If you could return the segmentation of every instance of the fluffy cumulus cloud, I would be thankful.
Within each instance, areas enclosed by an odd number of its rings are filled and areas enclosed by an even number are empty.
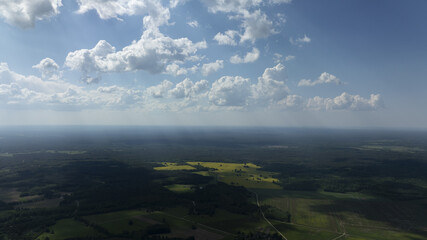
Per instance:
[[[172,88],[173,84],[173,83],[167,80],[165,80],[160,83],[160,84],[147,88],[146,91],[145,91],[147,95],[156,98],[162,98],[167,97],[167,95],[168,91]]]
[[[58,14],[59,13],[59,9],[62,5],[62,0],[0,0],[0,17],[4,19],[7,23],[18,26],[22,28],[29,28],[34,27],[36,20],[40,20],[47,19]]]
[[[35,68],[39,70],[42,75],[43,78],[46,79],[51,80],[55,80],[59,79],[61,74],[59,70],[59,66],[53,59],[49,58],[44,58],[46,59],[41,60],[39,64],[33,66],[33,68]]]
[[[299,87],[304,86],[313,86],[321,84],[334,84],[338,85],[342,84],[341,80],[335,76],[326,72],[323,72],[319,77],[318,79],[314,81],[307,79],[303,79],[299,81],[298,85]]]
[[[200,68],[197,65],[187,68],[179,66],[177,63],[173,63],[168,65],[167,65],[164,73],[169,74],[174,76],[185,75],[189,73],[189,72],[194,73]]]
[[[261,10],[257,10],[251,13],[247,11],[245,11],[242,16],[243,18],[242,27],[244,28],[244,32],[241,37],[240,42],[250,41],[253,43],[260,38],[266,38],[275,33],[274,27],[273,26],[273,22],[268,19],[266,14],[260,11]]]
[[[230,58],[230,62],[234,64],[245,63],[255,62],[259,57],[260,53],[260,52],[257,48],[253,48],[253,50],[252,51],[247,53],[244,57],[240,57],[239,55],[235,55]]]
[[[143,20],[144,26],[151,29],[156,28],[162,25],[167,24],[170,17],[170,13],[168,8],[163,6],[160,1],[154,0],[77,0],[79,7],[77,13],[83,14],[91,10],[95,10],[98,14],[101,19],[106,19],[115,18],[121,20],[118,16],[129,15],[146,15]]]
[[[202,70],[201,70],[203,75],[206,76],[219,70],[220,69],[224,68],[224,61],[222,60],[215,60],[217,61],[205,64],[202,65]]]
[[[383,105],[380,94],[373,94],[368,98],[364,98],[359,95],[344,93],[334,98],[323,98],[318,96],[306,99],[300,96],[291,94],[286,84],[285,67],[280,63],[273,67],[265,69],[264,73],[258,79],[257,83],[252,83],[250,79],[239,76],[223,76],[213,82],[211,86],[207,80],[202,80],[194,82],[187,78],[176,84],[166,80],[156,85],[144,89],[131,89],[116,85],[99,87],[95,89],[69,83],[61,79],[56,79],[55,81],[45,80],[39,77],[31,75],[27,76],[11,71],[7,63],[0,63],[0,105],[5,108],[9,107],[24,106],[35,108],[49,108],[65,110],[79,110],[95,108],[113,108],[117,109],[130,108],[142,109],[147,111],[154,110],[165,110],[178,111],[185,110],[196,111],[213,107],[217,110],[248,109],[254,108],[286,110],[314,111],[369,111],[381,109]],[[45,59],[35,66],[42,69],[45,65],[57,69],[53,61]]]
[[[256,102],[264,104],[271,104],[276,103],[281,100],[287,97],[289,90],[285,83],[286,79],[284,72],[285,66],[280,63],[273,67],[265,69],[265,70],[262,76],[258,78],[258,83],[252,86],[253,92],[253,97]]]
[[[70,52],[66,58],[65,65],[74,70],[80,70],[83,74],[83,80],[88,83],[95,82],[100,79],[100,73],[107,72],[117,72],[143,70],[147,71],[153,74],[160,73],[167,71],[166,67],[170,64],[197,59],[196,52],[200,49],[206,48],[206,41],[194,43],[187,38],[172,39],[159,32],[146,30],[139,41],[134,41],[131,45],[124,47],[121,51],[117,51],[109,43],[104,40],[99,41],[97,45],[91,49],[83,49],[72,52]]]
[[[176,85],[173,89],[169,90],[169,93],[172,97],[177,98],[188,98],[195,97],[202,93],[207,91],[209,87],[209,85],[207,80],[202,80],[195,83],[193,83],[188,77],[181,82]]]
[[[280,108],[278,109],[289,110],[299,110],[303,109],[305,102],[304,104],[304,100],[301,96],[297,95],[289,95],[284,98],[278,101],[276,107]]]
[[[214,36],[214,40],[216,40],[217,41],[219,45],[229,45],[233,46],[237,45],[235,38],[240,35],[239,34],[237,31],[233,30],[228,30],[224,33],[218,33]]]
[[[267,5],[289,3],[289,0],[272,0],[267,2],[260,0],[231,0],[227,1],[221,0],[204,0],[204,2],[210,12],[214,13],[221,12],[229,14],[230,19],[237,19],[241,21],[241,31],[229,30],[224,33],[218,33],[214,38],[219,44],[226,45],[237,45],[235,38],[239,35],[241,44],[248,41],[254,43],[257,39],[266,38],[277,32],[274,28],[274,24],[263,11],[259,10],[262,4]],[[282,24],[285,22],[283,17],[279,17],[278,24]]]
[[[359,95],[352,95],[345,92],[340,95],[334,98],[322,98],[318,96],[309,99],[307,105],[307,109],[322,110],[342,110],[365,111],[370,111],[379,109],[383,107],[383,103],[381,98],[379,94],[371,94],[369,98],[364,98]]]
[[[208,96],[209,96],[209,101],[213,104],[217,106],[246,106],[251,95],[251,84],[249,79],[238,76],[223,76],[214,82]]]

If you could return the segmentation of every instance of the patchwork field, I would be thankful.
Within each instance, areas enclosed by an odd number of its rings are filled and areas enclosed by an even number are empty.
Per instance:
[[[131,236],[135,237],[141,234],[151,226],[156,225],[167,225],[171,229],[170,233],[157,234],[160,236],[164,236],[172,238],[185,238],[193,236],[197,239],[204,240],[216,240],[223,239],[228,235],[233,235],[210,226],[217,222],[221,222],[230,215],[221,213],[210,218],[210,221],[201,221],[183,216],[187,210],[183,208],[173,208],[162,212],[158,211],[154,212],[148,212],[144,210],[133,210],[113,212],[102,214],[93,215],[82,217],[89,225],[73,219],[64,219],[59,221],[46,232],[39,236],[36,240],[43,240],[47,237],[51,240],[62,240],[68,238],[91,237],[101,237],[105,235],[95,230],[99,228],[104,229],[114,236]],[[208,223],[209,226],[200,223]]]
[[[154,170],[197,170],[193,172],[203,176],[212,176],[218,181],[237,186],[242,186],[246,188],[261,189],[280,189],[279,183],[278,179],[274,177],[275,173],[259,170],[261,167],[251,163],[231,163],[209,162],[187,162],[187,164],[182,164],[163,162],[161,167],[155,167]]]
[[[95,229],[80,222],[72,219],[64,219],[57,221],[57,223],[49,229],[49,233],[45,232],[38,237],[37,240],[43,240],[47,239],[52,240],[62,240],[71,238],[96,237],[101,237],[106,236],[101,233],[97,232]]]

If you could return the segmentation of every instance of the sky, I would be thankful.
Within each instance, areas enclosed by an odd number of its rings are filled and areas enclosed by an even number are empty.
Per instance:
[[[321,0],[156,0],[0,0],[0,125],[161,125],[184,126],[257,126],[366,128],[427,128],[427,14],[427,2],[423,0]]]

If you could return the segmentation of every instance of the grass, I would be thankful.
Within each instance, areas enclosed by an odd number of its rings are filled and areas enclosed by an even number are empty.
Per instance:
[[[212,227],[219,229],[223,231],[228,232],[235,234],[239,231],[244,232],[255,232],[256,229],[265,228],[269,226],[263,219],[258,216],[238,214],[232,213],[218,208],[213,216],[201,215],[189,215],[185,217],[186,219]]]
[[[194,188],[193,190],[194,185],[175,184],[171,185],[169,185],[165,186],[165,187],[174,192],[179,193],[190,192],[194,190]]]
[[[100,226],[106,229],[111,233],[116,234],[120,234],[126,231],[131,232],[139,230],[144,229],[150,224],[141,220],[137,218],[138,216],[147,215],[146,211],[140,210],[131,210],[127,211],[123,211],[113,212],[102,214],[100,214],[83,217],[90,222]],[[133,221],[130,226],[129,221]]]
[[[361,150],[365,150],[384,151],[389,151],[405,153],[413,153],[425,151],[424,149],[415,147],[398,146],[394,145],[364,145],[355,149]]]
[[[163,162],[161,164],[164,166],[160,167],[155,167],[154,170],[161,170],[159,171],[165,170],[170,171],[187,170],[195,170],[195,168],[189,165],[184,164],[184,165],[176,163],[167,162]]]
[[[187,162],[188,164],[196,167],[198,166],[210,169],[207,171],[199,171],[195,173],[205,176],[211,176],[215,177],[219,181],[221,181],[231,185],[244,186],[242,187],[257,189],[280,189],[280,186],[274,183],[279,182],[278,178],[274,178],[275,173],[263,171],[259,170],[260,167],[254,164],[250,163],[245,164],[243,163],[230,163],[208,162]]]
[[[44,240],[47,236],[51,240],[62,240],[72,238],[95,237],[103,237],[104,235],[98,232],[92,228],[84,225],[84,224],[73,219],[63,219],[58,221],[54,226],[50,228],[51,233],[44,233],[39,236],[36,240]]]
[[[263,204],[269,205],[291,214],[291,221],[292,223],[304,225],[327,230],[330,231],[340,231],[339,226],[337,223],[338,219],[334,218],[332,214],[325,213],[321,212],[313,211],[313,209],[316,205],[323,204],[329,204],[329,200],[321,199],[310,199],[298,198],[280,197],[275,198],[270,198],[262,201]]]
[[[339,233],[333,232],[332,232],[311,228],[310,227],[291,225],[282,223],[278,223],[273,221],[274,226],[283,234],[285,235],[287,239],[308,240],[330,240],[342,234]]]
[[[418,234],[401,231],[397,231],[384,229],[373,228],[369,228],[363,227],[364,228],[352,227],[346,227],[347,233],[348,231],[349,236],[346,240],[387,240],[391,239],[408,240],[423,240],[427,239],[427,232],[424,236]]]

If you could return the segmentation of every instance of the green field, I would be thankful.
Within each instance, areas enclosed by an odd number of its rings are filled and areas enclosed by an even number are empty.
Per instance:
[[[272,220],[278,224],[277,226],[288,239],[310,239],[317,233],[317,239],[332,239],[334,235],[338,236],[345,232],[346,236],[341,238],[355,240],[394,239],[417,240],[426,239],[425,235],[401,230],[415,219],[420,219],[425,216],[423,212],[415,212],[409,211],[415,206],[390,201],[378,200],[377,201],[370,196],[360,195],[355,193],[339,194],[333,194],[322,192],[317,193],[307,192],[298,192],[268,193],[264,195],[263,205],[274,207],[268,211],[273,214],[277,213],[289,212],[292,217],[291,223],[282,223]],[[415,220],[419,222],[423,220]]]
[[[341,235],[340,233],[334,232],[325,231],[321,229],[318,229],[307,226],[303,226],[293,225],[282,223],[277,223],[273,221],[272,223],[276,226],[275,227],[285,235],[287,239],[292,240],[292,239],[305,240],[331,240]]]
[[[178,184],[172,184],[174,185],[170,185],[164,186],[168,189],[174,192],[180,193],[193,191],[194,189],[194,185]]]
[[[129,211],[125,211],[113,212],[102,214],[87,216],[83,218],[90,222],[97,225],[102,227],[112,234],[121,234],[125,232],[130,232],[145,229],[151,223],[148,221],[144,221],[143,216],[147,214],[146,211],[140,210],[131,210]],[[132,224],[128,223],[132,222]]]
[[[51,233],[44,233],[39,236],[36,240],[43,240],[47,239],[54,240],[62,240],[71,238],[88,237],[100,237],[105,236],[92,228],[78,221],[71,219],[63,219],[56,222],[57,223],[49,229]]]

